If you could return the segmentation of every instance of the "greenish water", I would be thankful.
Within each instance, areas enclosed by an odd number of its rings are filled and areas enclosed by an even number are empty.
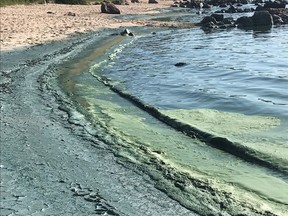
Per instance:
[[[190,210],[204,215],[213,214],[235,215],[242,211],[249,215],[269,214],[271,212],[276,215],[285,215],[288,203],[288,180],[286,174],[265,166],[255,164],[208,145],[199,138],[188,136],[176,129],[167,125],[136,105],[131,99],[123,98],[113,90],[113,85],[121,85],[121,80],[103,77],[103,69],[114,70],[118,62],[114,60],[128,48],[133,45],[138,38],[125,40],[121,37],[110,37],[105,43],[99,44],[84,56],[73,60],[62,67],[58,81],[63,90],[69,95],[78,110],[70,114],[74,122],[86,120],[93,126],[86,130],[111,146],[119,160],[135,164],[143,172],[147,173],[155,182],[155,186]],[[250,115],[213,109],[194,109],[184,109],[180,107],[180,109],[159,109],[159,112],[163,115],[192,126],[216,136],[228,138],[250,148],[258,149],[268,145],[273,133],[279,135],[278,139],[283,148],[279,154],[271,146],[276,146],[278,151],[280,145],[276,143],[270,144],[271,148],[263,148],[262,154],[268,154],[273,163],[279,159],[284,167],[286,158],[285,143],[280,142],[286,139],[284,133],[277,131],[282,119],[274,115]],[[122,89],[124,93],[130,95],[130,91]],[[122,45],[117,46],[122,41]]]

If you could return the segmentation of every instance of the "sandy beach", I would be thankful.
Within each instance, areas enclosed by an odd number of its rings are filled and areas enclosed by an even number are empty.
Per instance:
[[[71,5],[43,4],[41,5],[22,5],[2,7],[0,20],[1,26],[1,44],[1,50],[10,50],[17,47],[40,44],[49,41],[62,39],[74,33],[81,33],[98,30],[102,28],[117,28],[123,26],[134,26],[145,25],[148,23],[142,20],[126,21],[118,19],[117,16],[108,14],[101,13],[100,5]],[[144,3],[124,5],[117,5],[121,12],[121,15],[136,14],[159,13],[154,9],[169,7],[172,3],[172,1],[160,1],[159,4],[152,4]],[[75,16],[68,16],[69,13],[75,13]]]

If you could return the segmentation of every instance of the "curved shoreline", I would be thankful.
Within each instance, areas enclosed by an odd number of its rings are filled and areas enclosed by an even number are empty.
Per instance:
[[[220,200],[227,199],[230,204],[227,204],[228,212],[235,213],[243,208],[256,215],[263,213],[269,213],[277,215],[282,215],[277,211],[270,211],[261,207],[255,208],[248,203],[239,201],[239,199],[223,189],[218,188],[210,182],[194,176],[190,176],[187,172],[180,172],[172,166],[161,157],[161,151],[154,151],[141,144],[142,141],[134,143],[122,136],[118,137],[113,125],[110,126],[96,118],[94,123],[93,115],[84,109],[90,109],[92,105],[87,101],[79,93],[73,86],[77,86],[85,92],[85,86],[80,84],[83,82],[69,83],[68,81],[73,79],[74,72],[70,70],[76,68],[78,72],[86,74],[78,81],[91,79],[91,74],[87,72],[88,65],[87,58],[92,60],[95,53],[90,56],[84,57],[85,64],[81,64],[81,57],[71,61],[71,65],[64,66],[60,80],[60,84],[67,85],[64,90],[72,100],[70,105],[72,109],[65,108],[65,103],[62,109],[69,114],[69,122],[80,126],[89,133],[106,143],[114,149],[115,156],[119,158],[119,162],[126,167],[136,167],[151,177],[155,183],[155,186],[162,191],[185,207],[200,214],[206,215],[210,212],[227,211],[218,207],[221,206]],[[90,86],[95,86],[94,92],[100,91],[107,85],[107,81],[100,79],[99,83],[93,80],[89,81]],[[205,200],[211,204],[217,206],[217,210],[212,210],[207,206],[197,202],[195,196],[200,200],[204,197]],[[109,110],[103,112],[100,105],[97,109],[100,115],[108,115],[107,118],[113,118],[113,115],[109,116]],[[215,194],[220,197],[219,200],[211,200]],[[92,130],[86,121],[92,121]],[[73,107],[80,108],[76,113]],[[85,116],[79,117],[78,112]],[[108,58],[110,53],[105,52]],[[86,108],[80,110],[82,105]],[[203,191],[197,195],[198,190]],[[93,124],[97,128],[93,130]],[[183,199],[184,194],[187,200]],[[237,205],[234,210],[233,205]],[[71,72],[72,78],[68,73]],[[129,157],[130,152],[133,155]],[[107,106],[111,107],[108,102]],[[120,95],[117,91],[116,94]],[[109,84],[107,87],[110,88]],[[115,89],[110,90],[115,91]]]
[[[109,146],[83,128],[79,122],[75,122],[68,116],[69,102],[61,100],[61,96],[52,87],[49,81],[56,73],[55,66],[64,62],[78,55],[96,39],[95,43],[114,31],[105,31],[98,35],[93,34],[67,41],[55,42],[41,46],[36,46],[26,50],[3,53],[0,57],[6,62],[2,66],[0,76],[3,72],[7,78],[4,86],[0,84],[1,150],[1,214],[5,215],[14,214],[23,215],[42,214],[57,215],[69,215],[74,214],[78,215],[97,214],[118,215],[155,215],[159,214],[168,216],[183,215],[195,216],[196,214],[185,208],[162,192],[156,189],[148,176],[132,167],[127,168],[121,164]]]
[[[256,151],[238,143],[230,141],[230,140],[224,137],[219,137],[212,134],[208,132],[203,131],[189,124],[184,123],[176,119],[170,117],[164,114],[156,108],[144,103],[144,102],[132,95],[126,92],[121,89],[116,87],[104,78],[94,75],[97,79],[108,87],[113,91],[118,94],[122,97],[130,101],[138,107],[144,111],[145,111],[164,123],[185,134],[193,138],[196,138],[206,143],[206,144],[223,151],[242,159],[248,162],[254,163],[261,166],[269,168],[276,171],[285,176],[288,174],[288,170],[287,166],[284,161],[280,164],[276,164],[269,160],[269,156],[262,153]]]
[[[210,192],[211,198],[221,210],[229,207],[230,203],[223,203],[223,199],[231,201],[233,206],[233,199],[229,199],[229,195],[226,191],[215,192],[221,195],[214,200],[215,190],[206,182],[199,181],[183,174],[179,176],[173,168],[167,167],[156,156],[153,161],[146,160],[145,167],[154,166],[155,170],[159,170],[161,175],[157,173],[148,177],[135,164],[120,160],[121,155],[113,154],[113,148],[104,143],[106,136],[101,141],[101,135],[89,130],[89,125],[84,117],[75,112],[75,106],[64,100],[62,95],[50,85],[51,78],[54,78],[57,72],[56,67],[63,62],[69,61],[78,55],[82,58],[82,51],[90,46],[94,36],[92,35],[64,44],[47,54],[45,48],[53,46],[53,43],[42,48],[36,47],[29,50],[29,54],[34,53],[34,57],[25,61],[11,76],[15,78],[13,90],[11,95],[5,95],[3,109],[5,114],[4,118],[5,130],[1,132],[1,140],[5,141],[4,151],[5,155],[3,168],[4,172],[4,185],[16,196],[12,202],[16,212],[20,202],[36,204],[36,198],[42,209],[36,210],[31,208],[30,213],[50,211],[56,214],[68,215],[66,208],[71,212],[81,215],[82,211],[91,212],[100,207],[110,215],[155,215],[159,214],[166,215],[196,215],[187,209],[194,209],[189,202],[182,204],[185,208],[181,206],[175,200],[175,194],[167,192],[172,187],[177,189],[176,195],[180,200],[182,192],[189,196],[188,186],[191,182],[198,189],[203,189]],[[24,136],[23,140],[14,140],[8,137],[16,134]],[[11,176],[18,180],[18,185],[8,184]],[[208,214],[204,206],[200,206],[199,214]],[[196,204],[201,205],[201,200],[194,200]],[[144,156],[147,149],[142,148],[141,150]],[[76,208],[72,206],[75,202],[80,204]],[[104,38],[110,33],[99,34]],[[9,198],[10,194],[5,192],[4,196]],[[160,191],[156,190],[154,186],[155,182]],[[253,212],[258,215],[264,212]],[[253,210],[254,206],[247,206]],[[12,155],[18,158],[13,160]],[[4,207],[11,203],[6,202]],[[166,186],[165,181],[169,182]]]

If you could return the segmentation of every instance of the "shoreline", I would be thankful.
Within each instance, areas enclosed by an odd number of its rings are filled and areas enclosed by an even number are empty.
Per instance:
[[[0,91],[0,112],[1,122],[0,126],[1,150],[1,162],[0,166],[1,172],[1,214],[6,215],[14,214],[23,215],[37,214],[42,215],[86,215],[95,214],[118,215],[155,215],[159,214],[169,216],[182,215],[193,216],[197,215],[181,205],[156,188],[150,177],[128,163],[124,164],[114,154],[110,146],[83,130],[81,126],[68,121],[69,117],[65,106],[61,106],[59,98],[47,81],[56,73],[54,66],[62,63],[80,54],[93,43],[96,45],[112,34],[120,31],[113,29],[99,29],[97,31],[65,39],[48,41],[38,46],[25,46],[21,41],[14,44],[3,51],[1,42],[1,52]]]
[[[161,12],[156,9],[162,9],[169,8],[172,2],[173,1],[162,1],[157,4],[140,3],[127,5],[115,5],[120,9],[121,13],[120,15],[114,15],[101,13],[100,9],[101,5],[70,5],[48,4],[21,5],[1,7],[1,16],[0,20],[1,26],[1,38],[0,43],[1,51],[10,51],[16,48],[21,48],[29,46],[38,45],[48,42],[64,39],[70,36],[95,31],[99,31],[105,28],[116,29],[121,27],[142,26],[149,25],[162,26],[173,25],[171,26],[183,25],[178,23],[170,24],[168,22],[164,22],[141,20],[122,20],[118,18],[124,15],[141,14],[156,14]],[[68,12],[75,13],[75,16],[70,16]]]
[[[189,202],[188,199],[184,202],[176,195],[172,193],[168,193],[170,192],[169,187],[166,187],[165,189],[166,183],[168,186],[170,182],[171,185],[171,182],[175,183],[175,185],[179,182],[180,182],[188,176],[187,173],[189,173],[188,171],[183,173],[176,171],[178,169],[173,170],[173,172],[168,168],[167,168],[165,164],[168,164],[169,164],[169,159],[166,163],[165,159],[163,159],[161,155],[160,156],[158,154],[162,154],[161,152],[159,153],[159,151],[155,151],[156,158],[159,156],[160,159],[158,162],[158,160],[147,162],[143,164],[149,164],[149,166],[154,167],[152,166],[159,167],[156,169],[160,170],[159,169],[163,171],[163,173],[166,173],[161,175],[165,176],[169,176],[169,174],[166,174],[171,172],[174,173],[170,175],[169,180],[165,179],[165,178],[160,181],[162,183],[158,186],[160,190],[164,191],[173,199],[177,200],[181,200],[180,203],[190,209],[196,210],[195,206],[191,206]],[[97,95],[99,94],[101,95],[103,90],[104,93],[105,91],[104,96],[109,95],[108,98],[112,98],[112,93],[108,93],[104,90],[103,89],[105,88],[104,85],[109,89],[110,87],[110,90],[115,91],[116,94],[121,96],[121,98],[124,98],[131,102],[135,105],[135,104],[140,105],[138,104],[142,102],[137,101],[139,102],[136,101],[128,95],[117,89],[117,87],[113,87],[113,84],[109,85],[109,80],[102,80],[99,77],[95,76],[98,80],[103,86],[104,87],[98,87],[102,89],[100,90],[98,89],[94,86],[98,86],[97,82],[93,81],[89,82],[79,81],[80,82],[74,81],[72,83],[72,85],[77,86],[77,84],[79,85],[78,88],[80,88],[84,91],[83,92],[89,91],[96,92],[95,97],[97,98],[96,94]],[[71,95],[72,101],[74,101],[75,104],[81,104],[81,108],[83,106],[87,108],[89,110],[94,109],[90,107],[93,107],[93,102],[88,102],[82,94],[79,94],[77,90],[74,90],[78,87],[74,88],[69,86],[71,85],[69,83],[68,85],[65,92],[69,92],[68,95]],[[86,73],[86,76],[81,76],[81,79],[79,80],[88,80],[87,76],[87,71],[86,67],[82,67],[85,65],[81,64],[81,59],[76,58],[78,59],[74,60],[72,60],[70,65],[64,66],[64,73],[66,77],[70,72],[75,68],[79,69],[79,71],[83,71],[83,73]],[[113,144],[114,142],[112,137],[110,141],[110,139],[108,134],[113,134],[113,132],[111,133],[103,133],[108,135],[106,136],[100,135],[98,136],[103,137],[105,143],[109,143],[109,145],[115,146],[115,155],[119,154],[119,152],[117,152],[118,147],[117,144]],[[78,122],[79,118],[77,118],[77,114],[74,113],[74,116],[72,111],[69,111],[72,121],[73,122],[74,122],[77,124],[83,124],[80,117],[80,122],[79,120]],[[68,75],[68,78],[64,79],[61,83],[63,84],[63,86],[68,83],[69,80],[77,80],[77,78],[79,74],[78,73],[76,77],[72,77],[76,75],[72,72],[72,76]],[[152,152],[153,155],[153,147],[152,150],[148,148],[146,149],[143,143],[141,150],[143,150],[142,154],[146,156],[148,155]],[[150,112],[149,111],[150,107],[144,104],[141,104],[140,106],[140,110],[142,105],[142,110],[149,113],[153,115],[153,111],[154,111],[155,113],[155,109]],[[111,99],[112,101],[111,103],[108,102],[109,105],[108,105],[110,109],[112,110],[108,109],[113,119],[113,108],[113,99]],[[161,178],[158,176],[159,177],[155,177],[155,172],[154,174],[152,170],[150,173],[147,170],[146,172],[150,174],[152,179],[157,179],[155,180],[157,183],[158,178]],[[159,119],[160,118],[166,118],[166,119],[168,122],[167,117],[166,117],[158,113],[157,113],[155,117]],[[197,182],[197,178],[189,178],[189,181],[193,182],[192,184],[196,182]],[[184,193],[185,189],[182,189],[186,187],[185,185],[181,185],[179,188],[183,190],[182,192]],[[95,121],[98,123],[94,123],[97,125],[105,125],[107,124],[99,122]],[[170,176],[175,176],[173,175],[182,176],[177,179]],[[100,115],[106,112],[104,111],[97,111],[101,114],[98,114],[101,116],[103,115]],[[103,59],[108,59],[108,57],[110,53],[106,53],[106,58]],[[87,63],[90,62],[86,60],[90,59],[85,57],[85,62]],[[203,209],[200,211],[199,212],[200,214],[206,211]],[[105,104],[104,99],[102,103],[100,101],[99,104],[100,104]],[[203,185],[206,185],[207,189],[209,184],[203,183]],[[122,107],[120,108],[126,110],[125,105]],[[82,112],[85,113],[85,117],[86,115],[88,111],[87,110],[85,111]],[[119,145],[124,148],[125,144]],[[101,106],[99,107],[96,108],[100,110],[101,110]],[[145,169],[149,170],[148,166],[143,169]],[[113,125],[113,123],[111,123],[111,127],[114,128]],[[120,150],[122,153],[123,155],[124,150]],[[163,153],[165,158],[165,156],[167,152]],[[161,164],[162,161],[165,161],[164,164]],[[146,119],[146,117],[144,114],[143,118]],[[91,120],[92,119],[94,119],[92,114]],[[137,142],[138,144],[142,142],[141,141]],[[190,182],[188,183],[187,184],[188,180],[186,183],[188,186]],[[99,126],[99,128],[97,127],[98,130],[101,127]],[[93,56],[94,56],[94,54],[90,54]],[[67,80],[67,83],[65,83],[66,81],[64,80]],[[95,98],[91,96],[89,96],[92,98]],[[111,101],[108,99],[107,99],[107,101]],[[133,115],[130,117],[133,118]],[[156,163],[154,165],[153,161],[154,162]],[[128,110],[130,109],[128,108],[126,109]],[[128,116],[129,116],[128,112],[127,115]],[[97,119],[96,115],[95,118],[96,119]],[[128,124],[132,124],[132,122]],[[185,127],[188,129],[186,125]],[[88,131],[92,131],[94,130],[90,130]],[[210,204],[213,202],[209,202]],[[123,105],[122,103],[119,104]],[[143,133],[145,134],[144,130]],[[89,53],[88,56],[90,56]],[[102,106],[105,107],[105,105]],[[90,116],[89,113],[88,116]],[[118,116],[118,115],[119,114],[115,115]],[[100,117],[99,117],[100,119],[102,118]],[[134,121],[137,122],[137,120]],[[136,127],[135,130],[137,130]],[[181,141],[179,140],[178,140],[179,142]],[[136,149],[138,149],[137,146]],[[164,181],[165,183],[165,184],[163,183]],[[213,191],[213,189],[210,190]],[[216,192],[219,193],[219,191]],[[214,205],[217,206],[217,204]],[[84,82],[85,84],[82,83]],[[119,100],[114,100],[117,101]],[[173,124],[173,119],[172,122]],[[124,156],[125,158],[125,153]],[[200,200],[202,199],[197,199]],[[78,62],[79,60],[79,64]],[[144,110],[143,108],[144,106]]]
[[[89,125],[84,116],[77,112],[74,105],[68,101],[62,100],[64,92],[54,88],[54,84],[48,81],[57,74],[58,66],[74,60],[86,60],[87,49],[101,49],[107,39],[119,33],[120,29],[100,29],[86,34],[42,44],[41,46],[32,46],[28,49],[12,50],[3,53],[4,64],[0,76],[6,78],[7,92],[2,91],[2,80],[0,86],[1,116],[1,141],[5,144],[0,148],[4,156],[1,160],[1,191],[5,199],[1,203],[5,216],[15,212],[21,215],[42,214],[69,215],[73,213],[79,215],[95,214],[118,215],[192,215],[197,215],[188,209],[189,205],[182,205],[176,201],[173,193],[169,194],[163,184],[167,179],[162,179],[155,183],[158,176],[150,176],[135,164],[127,162],[113,151],[114,146],[108,144],[100,136],[104,135],[89,129]],[[173,170],[165,170],[160,160],[155,164],[155,169],[163,168],[163,172],[175,174]],[[187,187],[181,181],[186,179],[197,182],[183,174],[184,178],[176,182],[180,189]],[[74,82],[72,76],[66,80]],[[157,22],[160,26],[164,24]],[[180,192],[178,197],[182,197]]]
[[[103,30],[98,35],[94,33],[70,40],[58,41],[47,43],[42,46],[34,46],[28,49],[2,53],[3,61],[1,76],[6,78],[4,85],[0,84],[1,144],[1,214],[6,215],[12,214],[25,215],[37,214],[42,215],[86,215],[95,214],[118,215],[155,215],[159,214],[168,216],[181,215],[195,216],[196,214],[188,210],[156,188],[148,176],[132,165],[124,164],[113,153],[110,146],[85,131],[79,122],[68,122],[69,115],[60,102],[60,98],[50,85],[48,81],[56,72],[54,67],[78,55],[93,43],[97,45],[110,35],[116,30]]]

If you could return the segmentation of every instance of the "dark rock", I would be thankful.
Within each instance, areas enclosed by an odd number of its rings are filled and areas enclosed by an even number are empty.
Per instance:
[[[252,17],[251,16],[254,26],[272,26],[273,24],[273,19],[271,14],[267,11],[256,11]]]
[[[256,11],[262,11],[266,9],[262,6],[262,5],[258,5],[256,8]]]
[[[236,13],[237,11],[236,6],[235,8],[232,4],[226,11],[226,13]]]
[[[114,0],[112,3],[116,5],[128,5],[130,4],[126,1],[128,0]]]
[[[228,6],[224,3],[223,3],[218,6],[221,8],[226,8]]]
[[[221,22],[219,21],[223,21],[224,17],[224,15],[222,14],[217,14],[215,13],[210,16],[213,17],[216,21]]]
[[[239,18],[236,20],[236,22],[237,26],[241,28],[253,27],[254,24],[252,18],[247,16],[243,16]]]
[[[265,2],[264,7],[265,8],[284,8],[286,7],[286,3],[283,1],[284,2],[279,1],[275,1],[271,2],[273,1],[267,1],[269,2]]]
[[[120,33],[122,36],[134,36],[134,34],[127,29],[126,29]]]
[[[140,1],[138,0],[131,0],[131,3],[140,3]]]
[[[212,6],[204,2],[202,8],[205,9],[210,9],[211,7]]]
[[[175,3],[170,6],[172,7],[180,7],[178,6],[180,5]]]
[[[243,4],[249,4],[249,1],[247,0],[240,0],[240,3]]]
[[[155,0],[148,0],[148,3],[151,4],[157,4],[159,3]]]
[[[280,24],[284,24],[284,23],[283,19],[279,16],[275,14],[272,15],[273,21],[273,22],[275,25]]]
[[[208,16],[204,17],[200,23],[202,24],[200,25],[205,25],[211,22],[214,24],[218,23],[217,22],[215,18],[211,16]]]
[[[174,66],[178,67],[182,67],[187,65],[188,64],[183,62],[179,62],[174,65]]]
[[[223,19],[223,23],[226,24],[231,25],[235,23],[234,19],[232,17],[228,17]]]
[[[244,8],[243,11],[245,13],[251,12],[255,9],[251,8]]]
[[[101,11],[102,13],[115,14],[120,14],[120,10],[112,3],[108,2],[102,2],[101,5]]]
[[[285,8],[271,8],[267,9],[269,13],[273,16],[276,15],[280,17],[281,17],[281,18],[283,22],[282,24],[288,24],[288,8],[284,9]]]

